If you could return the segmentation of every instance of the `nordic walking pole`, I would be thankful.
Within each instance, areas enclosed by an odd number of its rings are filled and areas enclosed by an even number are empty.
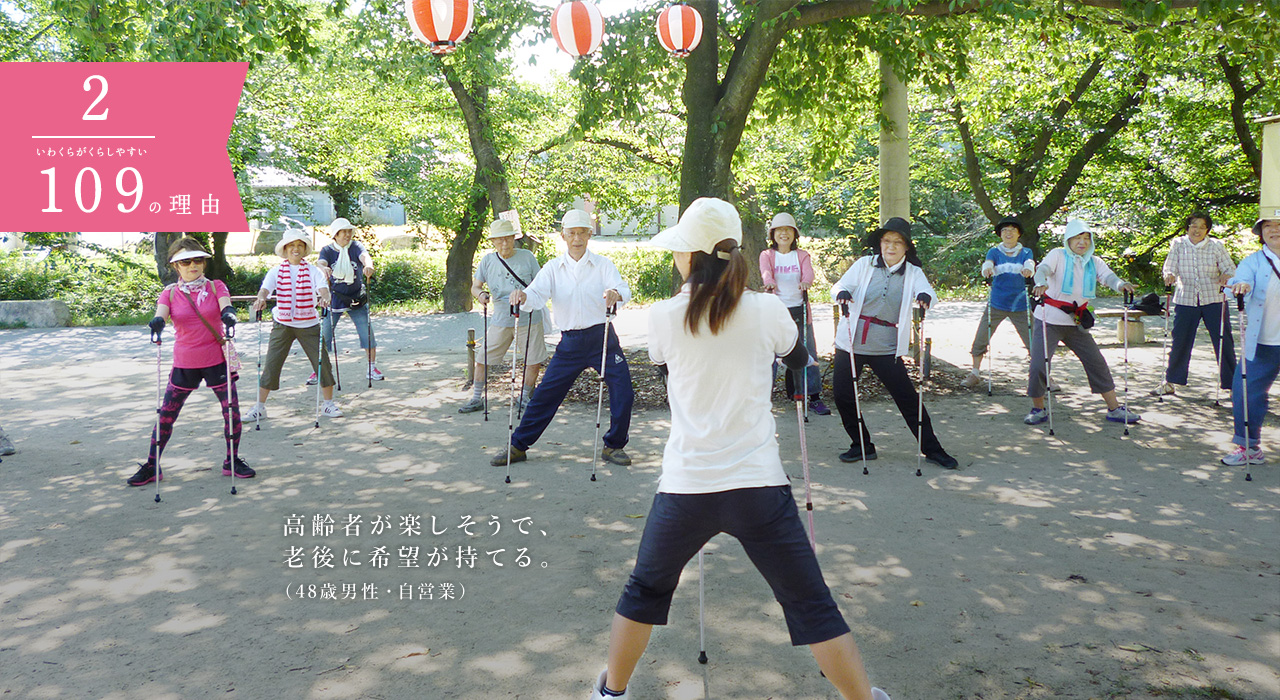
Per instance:
[[[328,321],[331,331],[331,340],[333,356],[333,364],[337,391],[341,391],[340,368],[340,364],[338,360],[338,351],[336,339],[336,325],[341,316],[341,312],[331,312],[328,317]],[[319,382],[319,375],[317,375],[317,382]]]
[[[988,396],[992,397],[993,355],[993,350],[991,346],[992,328],[992,322],[991,318],[993,308],[991,302],[991,297],[993,290],[991,278],[985,278],[987,286],[989,287],[988,300],[984,314],[987,320],[986,326],[987,334],[987,340],[986,347],[988,363]]]
[[[230,349],[231,341],[234,336],[234,326],[224,326],[224,333],[222,345],[227,379],[227,404],[224,412],[226,445],[228,459],[230,463],[231,494],[236,496],[237,492],[235,482],[236,454],[233,453],[232,436],[233,429],[231,411],[234,388],[230,363]]]
[[[700,549],[698,555],[699,581],[699,626],[700,650],[698,658],[698,662],[704,665],[708,663],[708,659],[705,649],[704,587],[704,558],[705,544]]]
[[[607,307],[604,328],[604,339],[602,345],[602,357],[600,370],[596,422],[596,432],[593,444],[593,463],[591,481],[597,481],[596,473],[599,455],[601,415],[606,366],[608,334],[612,318],[616,315],[616,305]]]
[[[1250,466],[1252,449],[1249,424],[1249,396],[1247,380],[1247,351],[1240,356],[1240,362],[1244,396],[1242,397],[1245,440],[1244,451],[1246,459],[1246,481],[1252,481]],[[1237,307],[1241,321],[1241,337],[1246,339],[1248,319],[1245,309],[1244,294],[1236,294]]]
[[[1158,402],[1163,402],[1164,388],[1167,383],[1168,359],[1168,347],[1170,334],[1169,323],[1170,318],[1172,285],[1165,284],[1164,335],[1162,345],[1162,350],[1163,360],[1162,367],[1166,373],[1166,377],[1159,389]],[[1215,405],[1217,405],[1217,398],[1215,395]]]
[[[160,483],[162,476],[160,461],[161,452],[159,438],[159,432],[161,416],[163,391],[162,384],[162,332],[152,331],[151,336],[151,342],[157,346],[157,393],[156,416],[154,432],[155,446],[154,462],[156,473],[156,485],[155,502],[161,502],[160,489]]]
[[[917,469],[916,476],[922,476],[922,441],[923,427],[922,423],[923,417],[923,397],[924,389],[927,379],[923,371],[923,367],[920,367],[920,384],[918,392],[917,439],[918,443],[917,458]],[[926,310],[924,306],[918,306],[920,317],[920,339],[921,345],[923,345],[925,336],[924,327],[925,315]]]
[[[365,289],[366,299],[365,303],[366,315],[366,337],[368,346],[365,350],[367,361],[367,388],[372,388],[372,382],[373,360],[371,354],[374,350],[375,346],[371,320],[372,312],[371,296],[368,289],[369,285],[367,283]]]
[[[807,290],[803,293],[802,324],[800,330],[800,338],[802,346],[804,349],[807,363],[809,356],[809,349],[807,345],[807,328],[809,321],[808,315],[809,309]],[[809,422],[807,398],[809,394],[808,387],[808,364],[801,371],[803,377],[802,381],[803,387],[803,422]]]
[[[484,407],[483,412],[485,422],[489,421],[489,410],[487,386],[487,381],[489,373],[489,368],[487,360],[488,347],[487,338],[488,319],[487,306],[487,298],[481,301],[484,323],[484,332],[483,330],[484,342],[483,355],[485,358],[485,376],[483,382],[483,403]]]
[[[1047,400],[1049,430],[1048,435],[1055,436],[1053,425],[1053,396],[1049,388],[1051,384],[1051,364],[1052,352],[1049,347],[1047,335],[1047,307],[1042,309],[1042,342],[1045,349],[1044,353],[1045,373],[1045,392]],[[1045,307],[1045,295],[1042,293],[1039,304]]]
[[[1225,337],[1226,321],[1229,314],[1229,306],[1227,302],[1227,297],[1224,293],[1221,304],[1220,315],[1220,331],[1216,350],[1218,369],[1218,376],[1215,382],[1215,393],[1214,406],[1219,408],[1222,377],[1222,360],[1225,349]]]
[[[1123,294],[1124,304],[1122,319],[1124,326],[1124,400],[1122,406],[1124,410],[1124,428],[1123,435],[1129,436],[1128,419],[1129,412],[1128,405],[1129,349],[1129,336],[1130,328],[1129,321],[1130,307],[1134,299],[1134,293],[1125,290]]]
[[[853,378],[855,409],[858,425],[858,437],[864,476],[869,474],[863,432],[865,428],[863,417],[860,406],[860,394],[858,384],[858,373],[854,353],[853,330],[853,321],[849,320],[847,326],[849,337],[849,350],[851,374]],[[849,319],[849,314],[846,305],[842,303],[842,313]]]
[[[527,359],[529,350],[532,322],[534,312],[530,312],[528,316],[526,336],[526,342],[524,352],[524,361],[522,365],[522,372],[520,392],[520,396],[517,408],[517,418],[522,418],[524,399],[524,393],[527,382]],[[518,322],[516,327],[518,331]]]
[[[510,476],[511,454],[511,440],[514,428],[514,407],[516,375],[515,369],[517,360],[518,344],[512,341],[511,383],[509,389],[509,412],[507,450],[507,471],[505,483],[511,483]],[[510,310],[515,323],[514,327],[518,329],[520,308],[519,304],[511,304]],[[486,378],[489,369],[486,365]]]
[[[807,401],[807,394],[796,395],[796,406],[799,431],[800,449],[803,468],[803,476],[805,484],[805,496],[807,517],[809,528],[809,540],[812,549],[816,552],[816,538],[814,529],[813,508],[811,493],[811,485],[805,428],[804,405]],[[808,365],[804,369],[807,375]],[[809,360],[807,354],[805,360]]]
[[[322,354],[324,350],[324,344],[322,341],[317,353],[316,368],[317,379],[316,386],[316,403],[314,427],[320,428],[321,395],[322,373]],[[329,312],[327,308],[322,308],[321,313],[322,318],[326,318]]]
[[[262,359],[261,340],[261,324],[263,317],[263,311],[259,310],[255,312],[255,322],[257,346],[257,380],[256,384],[260,386],[261,378]],[[261,415],[256,413],[255,422],[255,430],[260,432],[260,423]]]

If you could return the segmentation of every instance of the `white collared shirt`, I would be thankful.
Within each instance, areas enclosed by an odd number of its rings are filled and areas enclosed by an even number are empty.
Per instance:
[[[603,296],[606,290],[613,289],[622,297],[622,304],[628,303],[632,296],[629,287],[613,263],[608,259],[587,250],[579,261],[575,261],[566,253],[550,261],[542,268],[526,290],[527,297],[521,310],[535,311],[550,302],[555,326],[563,331],[585,329],[605,322],[606,304]]]

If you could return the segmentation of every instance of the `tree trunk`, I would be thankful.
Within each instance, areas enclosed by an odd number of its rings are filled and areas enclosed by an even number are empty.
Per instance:
[[[156,232],[154,240],[154,255],[158,277],[163,286],[177,282],[177,275],[168,262],[168,248],[185,234],[181,232]]]
[[[206,268],[206,278],[226,281],[231,271],[225,252],[228,232],[211,232],[213,258],[209,262]]]
[[[446,260],[446,279],[443,291],[443,304],[445,313],[458,313],[472,310],[473,300],[470,290],[473,274],[473,265],[475,253],[487,229],[487,215],[490,202],[485,190],[480,185],[481,176],[478,166],[472,190],[473,194],[462,217],[457,234],[451,243]]]
[[[353,184],[345,182],[331,182],[326,186],[333,203],[336,217],[346,218],[350,221],[357,219],[360,210],[356,188]]]

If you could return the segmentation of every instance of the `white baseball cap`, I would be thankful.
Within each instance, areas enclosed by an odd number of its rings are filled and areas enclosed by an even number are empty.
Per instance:
[[[742,238],[742,227],[740,215],[733,205],[721,199],[705,197],[696,200],[683,212],[677,224],[654,236],[649,243],[654,246],[677,252],[697,252],[712,253],[719,242],[729,238],[740,245]]]
[[[567,211],[562,219],[562,230],[581,227],[590,228],[594,230],[594,225],[589,213],[580,209],[571,209]]]

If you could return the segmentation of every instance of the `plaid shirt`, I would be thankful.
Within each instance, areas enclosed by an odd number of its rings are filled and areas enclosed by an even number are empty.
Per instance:
[[[1218,279],[1222,275],[1234,275],[1235,265],[1221,242],[1214,238],[1206,238],[1198,249],[1185,235],[1174,239],[1163,266],[1163,275],[1177,275],[1177,281],[1173,301],[1177,305],[1194,306],[1218,303],[1224,299]]]

